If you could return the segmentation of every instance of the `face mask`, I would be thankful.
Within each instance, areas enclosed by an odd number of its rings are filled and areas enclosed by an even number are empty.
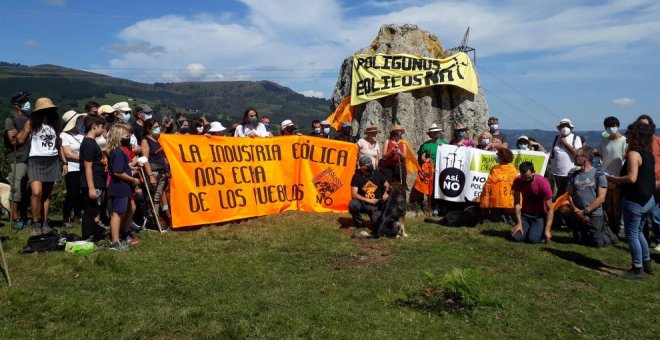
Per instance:
[[[499,127],[499,125],[497,124],[492,124],[494,125],[490,125],[490,130],[493,131],[497,130]]]
[[[495,162],[498,163],[499,163],[499,155],[496,154],[495,157]]]
[[[465,136],[465,132],[463,131],[459,131],[457,134],[457,135],[459,138],[463,138]]]
[[[122,138],[121,141],[121,145],[124,147],[130,147],[130,138]]]
[[[268,123],[264,123],[265,129],[268,130],[270,126],[270,124]]]
[[[154,128],[152,131],[153,135],[158,136],[161,132],[160,128],[158,127]]]
[[[26,112],[31,110],[31,103],[28,101],[26,101],[21,108],[21,110]]]
[[[320,134],[319,133],[321,132],[321,128],[313,128],[314,133]]]
[[[179,132],[184,133],[184,134],[189,132],[189,126],[185,125],[187,126],[182,126],[179,130]]]
[[[482,139],[481,144],[485,146],[487,146],[489,144],[490,140],[488,139]]]
[[[403,137],[404,133],[399,131],[398,133],[397,131],[397,133],[399,137]]]
[[[251,116],[250,118],[249,116],[249,120],[250,124],[256,124],[257,122],[257,117],[255,116]]]
[[[607,131],[609,135],[613,135],[617,133],[618,132],[618,128],[616,127],[610,127],[606,129],[606,133]]]
[[[204,128],[203,126],[200,126],[196,128],[196,131],[201,134],[202,133]]]
[[[145,114],[144,116],[144,120],[148,120],[152,119],[152,114]]]
[[[567,136],[571,133],[571,129],[568,127],[562,127],[560,131],[563,136]]]
[[[123,118],[124,121],[126,122],[130,122],[131,118],[131,114],[129,113],[124,113]]]
[[[528,144],[519,144],[518,147],[519,145],[519,149],[523,150],[527,150],[528,148]]]
[[[323,131],[326,135],[330,133],[330,128],[324,128]]]

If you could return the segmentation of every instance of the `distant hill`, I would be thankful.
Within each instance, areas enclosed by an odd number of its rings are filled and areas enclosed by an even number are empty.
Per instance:
[[[312,119],[324,119],[330,114],[330,101],[326,99],[306,97],[284,86],[268,81],[236,81],[165,83],[146,84],[100,74],[52,65],[29,66],[0,62],[0,118],[4,119],[9,113],[9,104],[11,96],[18,91],[24,90],[33,93],[33,100],[41,96],[49,97],[61,108],[61,112],[71,109],[82,111],[85,102],[93,100],[103,104],[113,104],[119,101],[129,101],[131,106],[144,102],[162,115],[171,115],[176,112],[183,112],[189,115],[204,115],[219,120],[224,124],[229,124],[240,120],[246,108],[254,107],[261,115],[269,115],[273,123],[278,123],[285,119],[291,119],[304,127],[308,127]]]

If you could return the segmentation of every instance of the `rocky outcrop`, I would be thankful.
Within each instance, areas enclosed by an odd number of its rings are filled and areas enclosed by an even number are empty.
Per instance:
[[[406,131],[404,138],[410,142],[415,152],[427,138],[426,131],[431,124],[436,123],[443,129],[443,137],[449,141],[455,124],[461,123],[468,127],[468,134],[473,138],[482,130],[487,128],[488,107],[482,91],[475,95],[455,86],[433,86],[427,88],[393,95],[368,102],[355,107],[354,131],[363,136],[364,129],[371,124],[377,126],[381,132],[377,137],[381,143],[386,139],[392,126],[399,123]],[[355,54],[383,53],[388,54],[405,53],[432,58],[442,58],[451,55],[442,48],[442,44],[434,34],[421,29],[414,25],[383,25],[371,45],[359,50]],[[344,97],[350,95],[353,55],[343,60],[338,80],[331,99],[334,110]]]

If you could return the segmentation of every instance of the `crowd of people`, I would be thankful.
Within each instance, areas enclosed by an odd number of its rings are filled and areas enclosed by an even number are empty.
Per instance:
[[[159,141],[160,134],[183,134],[256,138],[272,137],[269,117],[260,117],[254,108],[246,109],[241,121],[227,128],[217,121],[208,122],[204,116],[190,119],[182,115],[157,119],[149,105],[139,104],[133,107],[126,101],[104,106],[92,101],[86,104],[83,113],[68,111],[60,116],[57,106],[48,98],[38,98],[32,109],[29,92],[20,92],[10,99],[15,115],[5,120],[4,139],[10,165],[11,205],[11,226],[17,229],[30,228],[32,236],[52,232],[49,222],[50,199],[54,183],[63,180],[67,189],[62,210],[65,227],[73,227],[76,221],[81,221],[83,239],[99,240],[110,234],[110,250],[126,250],[139,241],[133,234],[150,224],[166,230],[172,220],[169,205],[169,165]],[[429,139],[420,146],[414,161],[419,163],[436,162],[438,145],[447,144],[495,152],[497,163],[484,187],[480,204],[484,216],[511,224],[512,240],[536,243],[552,239],[552,228],[565,224],[573,230],[573,240],[578,243],[600,247],[610,245],[623,236],[629,241],[632,259],[631,277],[638,277],[651,272],[649,246],[644,227],[650,229],[656,252],[660,250],[660,137],[654,136],[655,126],[651,116],[643,115],[628,126],[624,136],[620,131],[620,121],[614,117],[605,118],[602,141],[591,147],[573,131],[575,127],[570,119],[561,119],[557,126],[558,133],[549,149],[550,171],[548,178],[536,172],[532,163],[525,162],[514,168],[512,149],[547,152],[536,139],[523,135],[511,140],[500,130],[498,117],[488,118],[488,127],[474,133],[459,122],[447,136],[436,123],[426,130]],[[356,227],[362,227],[362,213],[366,212],[374,222],[387,199],[390,183],[399,182],[406,188],[411,155],[403,127],[394,125],[382,147],[376,138],[380,132],[376,126],[365,127],[362,138],[352,135],[353,125],[345,121],[336,132],[329,121],[313,120],[310,136],[355,143],[359,151],[357,169],[351,184],[352,200],[348,206]],[[434,216],[446,214],[451,205],[430,195],[428,201]],[[278,135],[302,135],[292,120],[283,120]],[[511,192],[511,199],[494,199],[493,192]]]

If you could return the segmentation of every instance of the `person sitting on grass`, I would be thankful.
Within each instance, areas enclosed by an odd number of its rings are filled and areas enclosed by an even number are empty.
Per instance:
[[[122,145],[130,145],[130,131],[124,124],[117,124],[110,129],[108,145],[110,150],[109,169],[111,175],[108,187],[109,203],[109,209],[112,215],[110,220],[111,234],[111,242],[109,245],[109,250],[122,251],[129,250],[129,243],[125,241],[120,240],[120,232],[122,225],[128,225],[130,222],[126,219],[130,219],[129,208],[130,204],[129,200],[134,187],[139,186],[140,180],[132,176],[132,171],[129,164],[129,158],[122,149]]]
[[[351,184],[351,195],[352,199],[349,204],[349,211],[353,220],[353,227],[362,229],[363,225],[362,213],[368,213],[373,228],[377,227],[377,222],[382,212],[381,203],[388,199],[388,193],[390,185],[383,174],[375,170],[372,160],[370,156],[361,156],[358,162],[359,168],[352,177]],[[373,235],[377,235],[377,230],[372,230]]]
[[[496,160],[498,164],[492,167],[487,180],[483,187],[479,200],[481,210],[486,217],[494,221],[500,221],[511,225],[515,225],[513,218],[514,201],[511,189],[513,182],[517,176],[517,169],[512,163],[514,158],[513,153],[507,148],[501,147],[497,149]]]
[[[516,222],[511,231],[511,235],[516,242],[538,243],[545,237],[547,243],[551,240],[551,229],[553,218],[553,209],[552,192],[549,181],[542,176],[535,174],[534,165],[530,162],[524,162],[519,165],[520,174],[514,181],[512,187],[514,195],[514,206]]]

